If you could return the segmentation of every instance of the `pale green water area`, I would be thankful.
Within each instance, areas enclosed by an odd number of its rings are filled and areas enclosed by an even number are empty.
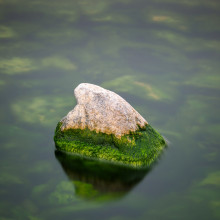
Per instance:
[[[219,146],[220,124],[219,112],[220,102],[220,39],[220,2],[215,0],[50,0],[0,0],[0,96],[1,100],[0,117],[1,126],[0,137],[0,220],[42,220],[46,219],[107,220],[143,220],[147,219],[162,220],[220,219],[220,153]],[[145,170],[135,170],[87,160],[55,152],[53,137],[57,122],[71,110],[75,104],[73,89],[81,82],[93,83],[118,93],[140,112],[152,126],[171,142],[155,165]]]

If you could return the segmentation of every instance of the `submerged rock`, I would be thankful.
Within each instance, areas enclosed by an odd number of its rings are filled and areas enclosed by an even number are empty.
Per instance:
[[[148,165],[154,161],[159,155],[165,144],[163,137],[151,127],[148,123],[133,107],[120,96],[113,92],[92,84],[82,83],[75,88],[74,93],[77,100],[77,104],[74,109],[67,114],[58,124],[55,133],[54,139],[58,150],[70,152],[83,156],[88,157],[126,164],[134,166],[141,166]]]

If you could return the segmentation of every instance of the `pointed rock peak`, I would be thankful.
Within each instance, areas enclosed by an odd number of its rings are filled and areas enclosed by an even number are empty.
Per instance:
[[[82,83],[75,88],[74,92],[77,102],[77,104],[74,109],[67,114],[61,121],[62,125],[61,129],[62,131],[70,129],[83,129],[87,128],[92,131],[100,132],[108,134],[113,134],[119,138],[124,135],[137,130],[140,128],[144,128],[148,124],[146,120],[127,102],[123,98],[117,94],[111,91],[105,89],[99,86],[87,83]]]

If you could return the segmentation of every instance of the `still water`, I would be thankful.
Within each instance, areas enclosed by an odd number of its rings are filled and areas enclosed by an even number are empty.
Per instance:
[[[219,70],[220,40],[220,28],[219,24],[220,2],[212,0],[82,0],[0,0],[0,96],[1,100],[0,117],[1,126],[0,135],[0,220],[23,219],[35,220],[54,219],[105,220],[184,219],[220,219],[220,178],[219,145],[220,121],[219,117],[220,77]],[[146,170],[138,171],[94,161],[84,160],[56,152],[53,140],[54,130],[58,121],[76,105],[72,90],[81,82],[93,83],[118,93],[140,112],[153,127],[169,140],[169,145],[157,162]]]

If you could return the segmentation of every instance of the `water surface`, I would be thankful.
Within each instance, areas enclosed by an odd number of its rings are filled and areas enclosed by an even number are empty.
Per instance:
[[[0,0],[0,96],[1,100],[0,119],[1,123],[0,138],[0,219],[28,219],[32,220],[55,219],[105,219],[109,220],[140,219],[220,219],[220,203],[219,136],[220,130],[219,117],[220,77],[219,71],[220,33],[219,23],[220,3],[214,0],[164,0],[74,0],[52,1],[32,0]],[[54,130],[58,121],[70,111],[76,103],[73,94],[74,87],[83,82],[93,83],[118,93],[140,112],[150,124],[170,141],[169,146],[156,164],[143,172],[130,171],[122,167],[116,167],[105,164],[68,157],[56,152],[53,140]]]

